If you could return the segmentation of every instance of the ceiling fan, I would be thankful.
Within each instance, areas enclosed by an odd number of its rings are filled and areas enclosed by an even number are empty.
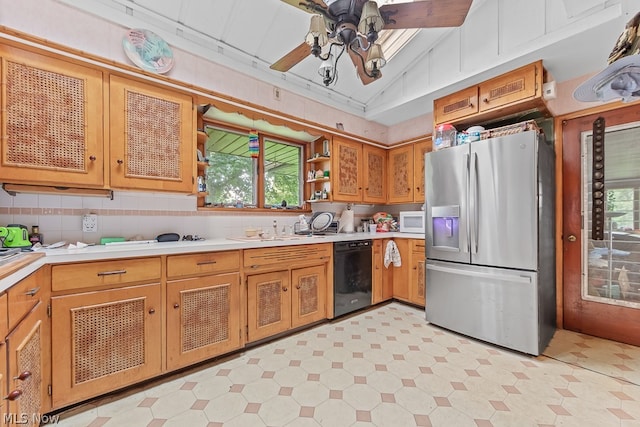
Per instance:
[[[462,25],[473,0],[426,0],[378,6],[375,1],[359,0],[281,0],[286,3],[313,14],[309,31],[305,41],[274,63],[270,68],[284,73],[311,54],[321,59],[322,63],[318,71],[326,87],[335,82],[337,77],[336,64],[342,54],[346,51],[351,59],[363,84],[368,84],[381,77],[381,69],[386,63],[380,44],[376,43],[378,32],[384,29],[424,28],[435,27],[454,27]]]

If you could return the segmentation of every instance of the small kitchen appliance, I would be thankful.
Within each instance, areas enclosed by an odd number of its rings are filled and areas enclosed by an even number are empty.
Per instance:
[[[425,211],[401,211],[399,214],[399,231],[406,233],[414,233],[425,234]]]
[[[6,227],[0,227],[0,242],[2,243],[1,247],[12,248],[29,248],[32,246],[29,240],[28,232],[27,227],[22,225],[11,224]]]

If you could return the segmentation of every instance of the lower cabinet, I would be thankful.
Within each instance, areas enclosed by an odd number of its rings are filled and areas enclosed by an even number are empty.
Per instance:
[[[401,266],[397,267],[390,263],[389,268],[392,269],[393,293],[394,298],[404,301],[409,301],[410,297],[410,261],[409,257],[410,251],[410,239],[393,239],[396,245],[400,254],[401,262]]]
[[[391,265],[388,269],[384,265],[384,260],[386,248],[391,239],[375,239],[373,242],[373,263],[372,300],[372,304],[376,304],[393,298],[393,280]]]
[[[169,281],[167,285],[167,369],[171,370],[190,365],[239,348],[241,344],[240,283],[239,272],[234,273],[216,274],[179,280]]]
[[[161,373],[162,338],[161,287],[159,283],[154,283],[106,290],[53,297],[51,301],[52,311],[52,326],[55,338],[52,343],[52,353],[53,407],[60,407],[102,394],[145,380]]]
[[[424,307],[426,302],[425,271],[425,248],[423,239],[394,239],[400,253],[402,264],[400,267],[388,266],[393,270],[392,274],[393,288],[393,297],[400,300]]]
[[[331,255],[331,244],[304,245],[282,248],[269,248],[244,251],[247,292],[247,341],[252,342],[295,328],[325,319],[327,315],[327,270]],[[279,257],[287,263],[273,263]],[[255,270],[270,270],[262,272]],[[251,272],[246,272],[247,267]]]

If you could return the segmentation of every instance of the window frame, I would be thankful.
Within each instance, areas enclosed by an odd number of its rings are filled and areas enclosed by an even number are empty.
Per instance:
[[[235,211],[268,212],[272,213],[279,212],[285,213],[306,212],[312,211],[306,200],[308,199],[306,182],[304,179],[306,172],[306,160],[310,152],[310,143],[306,141],[301,141],[273,134],[267,132],[257,131],[259,147],[259,153],[256,166],[255,165],[257,182],[252,183],[256,200],[255,207],[233,207],[215,206],[210,203],[207,197],[204,207],[198,209],[211,210],[221,210],[228,211],[232,209]],[[300,160],[300,189],[301,205],[297,208],[290,208],[284,209],[279,207],[265,206],[265,175],[264,164],[265,158],[264,154],[265,140],[298,146],[302,149]],[[219,130],[248,136],[251,131],[251,129],[210,120],[203,120],[203,129],[206,133],[206,128],[214,128]],[[208,139],[208,134],[205,143],[205,158]]]

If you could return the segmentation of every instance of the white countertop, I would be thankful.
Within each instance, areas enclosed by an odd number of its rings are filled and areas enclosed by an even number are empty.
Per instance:
[[[122,258],[141,257],[215,251],[235,250],[277,246],[286,246],[304,244],[331,243],[338,242],[371,239],[396,238],[424,239],[424,235],[411,233],[387,232],[389,233],[341,233],[332,235],[316,236],[293,236],[280,239],[260,240],[221,238],[208,239],[199,241],[188,241],[141,243],[90,246],[80,249],[67,249],[61,248],[40,250],[47,256],[41,258],[0,280],[0,292],[4,291],[42,266],[48,264],[95,261]]]

